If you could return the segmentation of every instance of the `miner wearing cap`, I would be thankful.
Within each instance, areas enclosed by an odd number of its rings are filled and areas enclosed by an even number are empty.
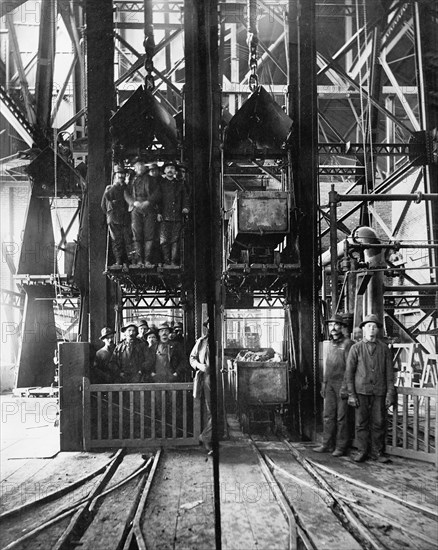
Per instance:
[[[124,335],[124,340],[116,346],[112,355],[110,362],[110,368],[117,376],[119,382],[128,383],[150,382],[151,376],[154,366],[154,355],[145,343],[141,342],[137,337],[138,332],[137,325],[133,323],[128,323],[120,329]]]
[[[166,322],[158,324],[158,344],[156,348],[155,361],[155,373],[153,376],[153,382],[176,382],[185,381],[187,372],[187,363],[182,346],[178,342],[170,341],[170,325]]]
[[[363,462],[368,457],[384,464],[390,460],[384,455],[386,428],[386,409],[393,404],[395,396],[394,377],[391,352],[386,344],[377,338],[378,331],[384,326],[376,314],[370,314],[364,318],[363,322],[359,325],[363,332],[363,340],[352,345],[348,358],[346,376],[348,391],[348,404],[356,408],[355,417],[356,440],[359,453],[353,458],[357,462]]]
[[[113,180],[113,184],[106,187],[101,200],[101,207],[105,215],[111,239],[113,253],[115,261],[114,267],[120,267],[123,263],[127,263],[129,255],[131,251],[131,244],[132,240],[130,222],[130,216],[127,204],[124,197],[125,189],[125,169],[121,166],[115,166]]]
[[[148,323],[146,319],[140,319],[137,325],[138,331],[138,333],[137,338],[142,342],[146,344],[147,345],[146,335],[149,329],[149,327]]]
[[[180,254],[181,236],[183,225],[183,217],[189,213],[189,199],[184,183],[177,178],[177,167],[175,162],[171,161],[166,161],[163,166],[163,175],[160,183],[162,198],[159,209],[158,220],[160,224],[159,238],[163,262],[166,265],[179,265],[180,261]]]
[[[97,351],[94,360],[90,376],[90,381],[92,384],[107,383],[111,383],[114,381],[114,377],[109,368],[110,359],[114,350],[114,339],[115,331],[108,327],[104,327],[101,331],[100,340],[103,342],[104,346]]]
[[[332,452],[333,456],[339,457],[346,453],[349,439],[347,414],[348,410],[347,399],[342,396],[341,389],[343,385],[348,355],[353,344],[352,340],[345,336],[344,330],[346,325],[345,319],[340,315],[335,314],[327,321],[330,335],[330,339],[325,364],[321,393],[324,400],[323,417],[323,433],[322,444],[313,451],[318,452]]]
[[[156,237],[157,207],[161,200],[161,189],[158,181],[158,177],[151,176],[149,172],[146,164],[142,159],[138,159],[134,165],[134,175],[125,193],[125,199],[129,206],[129,210],[131,214],[132,227],[137,265],[140,267],[153,267],[152,258],[154,241]]]
[[[173,330],[170,336],[171,340],[180,343],[182,346],[184,343],[183,326],[183,322],[177,321],[174,325]]]

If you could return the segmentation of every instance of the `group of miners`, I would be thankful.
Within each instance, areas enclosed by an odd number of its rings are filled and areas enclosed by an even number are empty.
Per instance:
[[[189,192],[186,180],[187,167],[184,163],[168,160],[163,163],[160,169],[157,163],[147,163],[139,157],[128,171],[121,165],[114,166],[113,184],[107,186],[102,197],[101,206],[105,215],[111,239],[113,253],[115,262],[112,267],[121,267],[130,263],[132,267],[151,268],[157,263],[174,266],[180,265],[181,257],[181,242],[184,218],[189,214]]]
[[[324,400],[322,444],[314,449],[317,453],[331,452],[336,458],[347,454],[353,433],[349,425],[349,406],[355,409],[355,441],[358,451],[352,460],[363,463],[368,457],[383,464],[390,461],[384,452],[386,429],[386,409],[393,405],[396,398],[391,350],[378,336],[378,332],[384,326],[376,314],[367,315],[359,326],[362,332],[362,338],[355,342],[349,338],[346,319],[341,315],[336,314],[327,321],[331,338],[327,350],[321,394]]]
[[[188,381],[190,377],[190,369],[184,350],[183,326],[181,322],[174,323],[173,327],[167,322],[160,323],[158,327],[150,326],[146,320],[141,320],[137,323],[129,322],[124,325],[121,330],[123,338],[119,344],[114,345],[115,331],[107,326],[102,329],[100,339],[105,345],[96,352],[90,376],[92,383],[144,383],[158,382],[163,383]]]

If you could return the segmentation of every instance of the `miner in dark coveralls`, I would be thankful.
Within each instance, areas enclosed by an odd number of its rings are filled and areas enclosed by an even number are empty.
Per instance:
[[[183,216],[189,214],[189,200],[186,188],[183,182],[176,178],[177,170],[176,162],[168,161],[163,164],[164,175],[161,177],[160,184],[162,196],[161,203],[159,209],[158,221],[160,222],[160,244],[162,253],[163,263],[167,265],[178,265],[180,261],[180,247],[183,222]]]
[[[345,336],[343,330],[346,324],[344,318],[340,315],[335,315],[327,321],[331,337],[326,358],[321,394],[324,399],[323,420],[323,435],[322,444],[314,449],[315,452],[332,452],[333,456],[341,456],[345,454],[349,440],[347,412],[348,412],[347,395],[342,394],[341,389],[343,385],[349,351],[354,342]]]
[[[110,234],[115,262],[115,267],[121,266],[123,263],[128,261],[128,256],[131,251],[131,244],[132,240],[130,222],[130,215],[128,210],[128,206],[124,198],[125,186],[125,171],[123,167],[119,166],[115,166],[113,184],[106,187],[101,202],[101,207],[106,217],[107,222]]]
[[[114,344],[114,339],[115,331],[109,327],[104,327],[101,331],[100,339],[105,345],[97,351],[94,360],[91,372],[90,380],[92,384],[109,383],[114,382],[112,374],[108,367],[115,347]]]
[[[363,339],[353,345],[348,356],[346,376],[348,391],[348,403],[356,408],[355,422],[356,428],[356,440],[358,448],[358,455],[353,459],[357,462],[363,462],[369,454],[372,459],[382,463],[389,462],[388,457],[384,455],[386,428],[386,408],[392,405],[395,399],[394,376],[391,352],[387,345],[377,338],[378,330],[383,326],[376,314],[369,314],[360,325],[363,331]]]
[[[133,233],[137,265],[140,267],[153,267],[152,261],[153,245],[156,237],[157,207],[161,200],[161,189],[158,183],[158,179],[150,174],[144,160],[137,160],[134,165],[135,174],[125,193],[125,198],[131,212],[132,228]]]
[[[128,323],[120,330],[125,334],[125,339],[120,343],[115,348],[109,364],[110,369],[114,372],[118,382],[127,383],[149,382],[154,368],[154,354],[148,346],[137,338],[137,326],[133,323]]]
[[[164,383],[185,381],[187,377],[188,365],[182,346],[177,342],[170,341],[170,326],[166,321],[158,325],[159,342],[156,348],[155,361],[155,373],[153,376],[153,382],[160,382]]]

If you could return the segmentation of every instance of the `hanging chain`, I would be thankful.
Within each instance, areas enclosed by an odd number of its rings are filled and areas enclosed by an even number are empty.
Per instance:
[[[145,53],[144,67],[146,72],[145,81],[145,89],[149,91],[153,91],[155,87],[155,83],[153,75],[154,66],[153,63],[153,57],[155,53],[155,43],[153,30],[153,21],[152,2],[145,2],[145,15],[144,32],[145,36],[143,44],[144,45]]]
[[[257,11],[257,0],[248,0],[247,8],[248,10],[248,26],[247,39],[249,50],[249,67],[250,71],[249,82],[249,89],[253,92],[257,89],[258,85],[257,65],[258,61],[257,52],[258,44]]]

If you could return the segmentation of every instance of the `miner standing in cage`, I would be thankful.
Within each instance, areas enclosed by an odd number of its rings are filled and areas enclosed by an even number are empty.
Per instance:
[[[134,175],[125,193],[125,199],[129,206],[129,211],[131,212],[132,230],[134,238],[136,265],[139,267],[144,267],[148,268],[153,267],[152,258],[154,241],[156,237],[157,209],[158,205],[161,201],[161,189],[158,183],[158,178],[151,175],[145,163],[142,159],[138,159],[134,165]]]
[[[162,199],[159,209],[158,220],[160,223],[160,241],[163,263],[166,265],[171,265],[175,266],[180,264],[181,242],[181,238],[183,226],[183,219],[189,212],[189,199],[186,186],[182,180],[177,178],[177,166],[175,162],[171,161],[166,161],[162,167],[164,173],[161,179],[161,186]]]
[[[117,165],[114,167],[113,184],[107,186],[103,194],[101,202],[101,207],[105,215],[111,239],[112,249],[114,257],[115,263],[112,267],[121,267],[123,263],[127,263],[129,255],[131,251],[132,241],[130,222],[130,216],[127,204],[124,197],[125,189],[125,178],[126,174],[125,169],[121,166]]]

